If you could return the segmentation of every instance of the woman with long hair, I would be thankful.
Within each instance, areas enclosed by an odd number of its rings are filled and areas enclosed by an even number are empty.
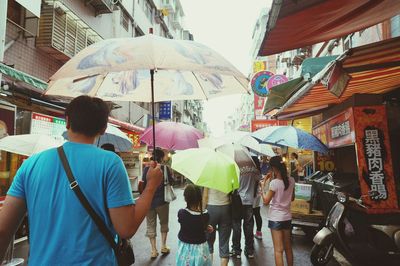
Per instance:
[[[275,156],[270,159],[269,163],[271,168],[271,172],[266,177],[262,185],[264,192],[264,187],[267,180],[271,179],[268,192],[262,194],[263,200],[265,204],[269,204],[268,219],[268,227],[270,228],[273,241],[274,248],[275,264],[278,266],[284,266],[283,253],[284,251],[285,253],[288,266],[293,266],[293,253],[291,243],[291,218],[290,205],[294,198],[294,189],[295,181],[293,177],[288,176],[286,165],[283,161],[281,156]]]

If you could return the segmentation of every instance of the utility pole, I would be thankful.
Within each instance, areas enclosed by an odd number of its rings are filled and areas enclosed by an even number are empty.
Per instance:
[[[7,11],[8,1],[4,0],[0,0],[0,62],[3,62],[4,58],[5,47],[6,35],[7,15]],[[0,72],[0,83],[2,79],[2,74]],[[0,85],[1,87],[1,83]]]

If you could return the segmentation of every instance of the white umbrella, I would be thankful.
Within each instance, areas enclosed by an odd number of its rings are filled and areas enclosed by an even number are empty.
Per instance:
[[[97,145],[95,146],[101,147],[102,145],[107,143],[112,144],[117,152],[128,152],[132,150],[132,140],[122,131],[116,127],[108,123],[105,133],[99,137],[95,144]],[[67,131],[63,132],[63,137],[67,139]]]
[[[53,137],[47,135],[33,134],[24,134],[22,135],[18,135],[8,136],[0,139],[0,150],[11,152],[17,154],[28,156],[41,152],[48,149],[57,147],[62,145],[66,141],[59,140]]]
[[[217,138],[211,137],[205,138],[198,140],[199,147],[205,147],[214,149],[218,149],[222,146],[229,144],[241,145],[245,147],[250,149],[250,152],[256,155],[264,155],[272,157],[276,155],[271,146],[272,145],[259,143],[255,138],[251,137],[250,132],[236,131],[226,134],[225,136]],[[227,153],[233,153],[233,148],[230,148],[231,151]],[[227,149],[227,147],[224,148]]]
[[[154,102],[175,100],[206,99],[236,93],[249,93],[247,78],[229,62],[213,50],[199,43],[193,41],[175,40],[160,37],[153,35],[146,35],[141,37],[133,38],[108,39],[94,44],[84,49],[71,59],[50,78],[49,87],[45,94],[54,96],[75,97],[83,94],[100,97],[104,100],[115,101],[131,101],[152,102],[153,127],[155,131]],[[153,142],[155,145],[155,133],[153,132]]]
[[[247,135],[240,140],[240,144],[250,149],[251,152],[256,154],[257,155],[265,155],[271,157],[275,156],[276,155],[272,148],[272,146],[268,144],[263,144],[258,142],[255,138],[251,137],[251,135]]]

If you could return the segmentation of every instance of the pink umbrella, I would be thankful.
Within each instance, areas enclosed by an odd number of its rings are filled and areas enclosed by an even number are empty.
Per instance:
[[[159,147],[170,150],[183,150],[191,148],[198,148],[197,140],[203,138],[203,133],[199,130],[191,126],[182,123],[172,122],[160,122],[155,125],[155,134],[157,138],[156,146]],[[149,145],[149,146],[153,146],[153,126],[147,128],[141,136],[141,141]]]

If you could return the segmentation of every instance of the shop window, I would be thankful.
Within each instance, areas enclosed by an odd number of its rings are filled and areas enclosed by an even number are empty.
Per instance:
[[[1,151],[0,154],[0,202],[4,199],[9,188],[18,169],[26,157],[20,155],[9,153],[5,151]]]
[[[8,1],[7,18],[14,22],[15,23],[21,26],[23,26],[22,23],[22,10],[23,10],[21,5],[15,1]]]
[[[152,11],[152,7],[150,3],[148,3],[150,2],[146,0],[144,3],[144,10],[147,17],[151,22],[153,22]]]
[[[391,31],[391,36],[392,38],[400,36],[400,15],[398,15],[390,19],[391,25],[390,24]]]

